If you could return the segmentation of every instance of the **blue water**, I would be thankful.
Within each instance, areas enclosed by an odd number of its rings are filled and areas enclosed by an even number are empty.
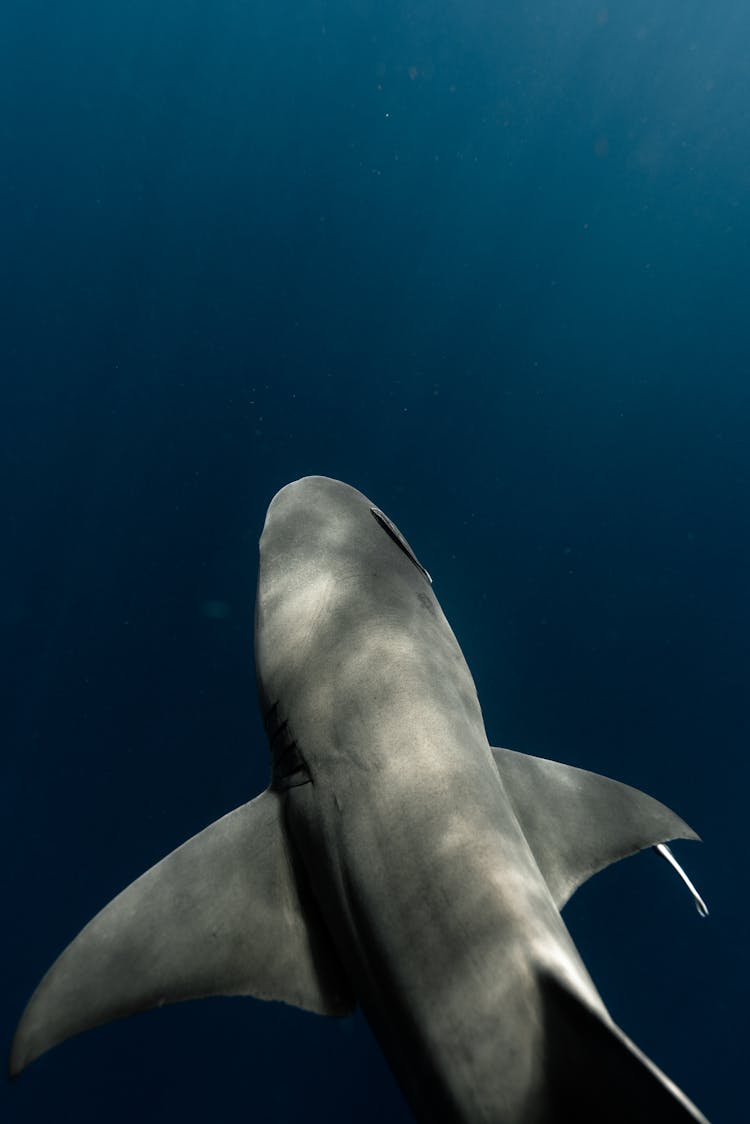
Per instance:
[[[360,487],[399,524],[425,565],[473,669],[492,741],[612,774],[663,798],[694,825],[706,844],[675,846],[712,910],[704,922],[665,865],[648,853],[601,874],[577,894],[564,915],[616,1020],[717,1122],[744,1121],[748,990],[747,820],[750,326],[750,83],[747,5],[736,0],[486,2],[151,0],[6,0],[0,11],[0,447],[3,499],[0,613],[4,643],[3,824],[4,839],[3,1028],[6,1043],[32,987],[64,944],[114,893],[182,840],[266,786],[269,761],[255,705],[251,642],[257,540],[272,493],[298,475],[324,472]],[[409,1121],[410,1115],[361,1018],[337,1022],[246,999],[180,1005],[95,1031],[56,1049],[0,1094],[3,1121],[219,1121]]]

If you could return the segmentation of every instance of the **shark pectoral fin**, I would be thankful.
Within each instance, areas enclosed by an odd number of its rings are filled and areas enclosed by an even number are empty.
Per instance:
[[[544,1016],[549,1106],[544,1118],[552,1124],[567,1124],[570,1120],[580,1124],[632,1124],[636,1121],[657,1121],[661,1124],[708,1124],[706,1118],[676,1085],[613,1023],[589,1007],[556,975],[545,973],[540,980]]]
[[[247,995],[280,1000],[323,1014],[343,1015],[355,1007],[351,990],[314,905],[298,882],[283,829],[281,797],[270,789],[191,838],[125,889],[83,929],[56,961],[36,989],[18,1025],[11,1052],[10,1071],[13,1076],[49,1048],[82,1031],[117,1018],[171,1002],[215,995]]]
[[[592,875],[609,864],[645,848],[677,838],[698,839],[697,834],[679,817],[663,804],[635,788],[595,773],[506,749],[492,747],[493,755],[521,826],[558,907],[562,908],[575,890]]]

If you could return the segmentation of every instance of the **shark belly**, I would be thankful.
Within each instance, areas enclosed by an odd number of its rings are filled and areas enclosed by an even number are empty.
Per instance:
[[[518,824],[485,744],[479,736],[473,752],[462,752],[454,776],[428,764],[456,758],[431,744],[394,768],[398,775],[384,783],[383,769],[318,777],[317,782],[288,790],[285,820],[357,996],[419,1119],[450,1122],[533,1122],[549,1119],[547,1108],[544,998],[540,982],[549,973],[558,974],[601,1018],[608,1016],[568,934]]]

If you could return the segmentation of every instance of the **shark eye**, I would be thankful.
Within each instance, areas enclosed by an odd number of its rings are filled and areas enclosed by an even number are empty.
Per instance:
[[[404,537],[392,521],[377,507],[371,506],[370,509],[371,513],[378,523],[402,551],[411,561],[427,580],[432,585],[432,578],[426,569],[420,564],[408,543]]]

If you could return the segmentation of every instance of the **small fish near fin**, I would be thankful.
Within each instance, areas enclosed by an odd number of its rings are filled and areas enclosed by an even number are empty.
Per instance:
[[[18,1025],[11,1052],[10,1072],[13,1077],[49,1048],[91,1027],[171,1002],[207,996],[248,995],[287,1002],[321,1014],[340,1015],[351,1013],[356,1003],[317,910],[298,884],[283,828],[281,798],[271,788],[197,834],[141,876],[98,913],[56,960],[34,993]]]
[[[492,752],[517,817],[557,905],[560,910],[576,889],[592,875],[612,863],[645,848],[677,838],[699,839],[698,835],[678,816],[663,804],[635,788],[595,773],[511,750],[493,747]]]
[[[706,1118],[678,1087],[613,1023],[591,1009],[555,974],[544,972],[539,981],[542,998],[547,1065],[547,1104],[543,1119],[551,1124],[603,1124],[633,1124],[637,1122],[657,1122],[661,1124],[708,1124]]]

